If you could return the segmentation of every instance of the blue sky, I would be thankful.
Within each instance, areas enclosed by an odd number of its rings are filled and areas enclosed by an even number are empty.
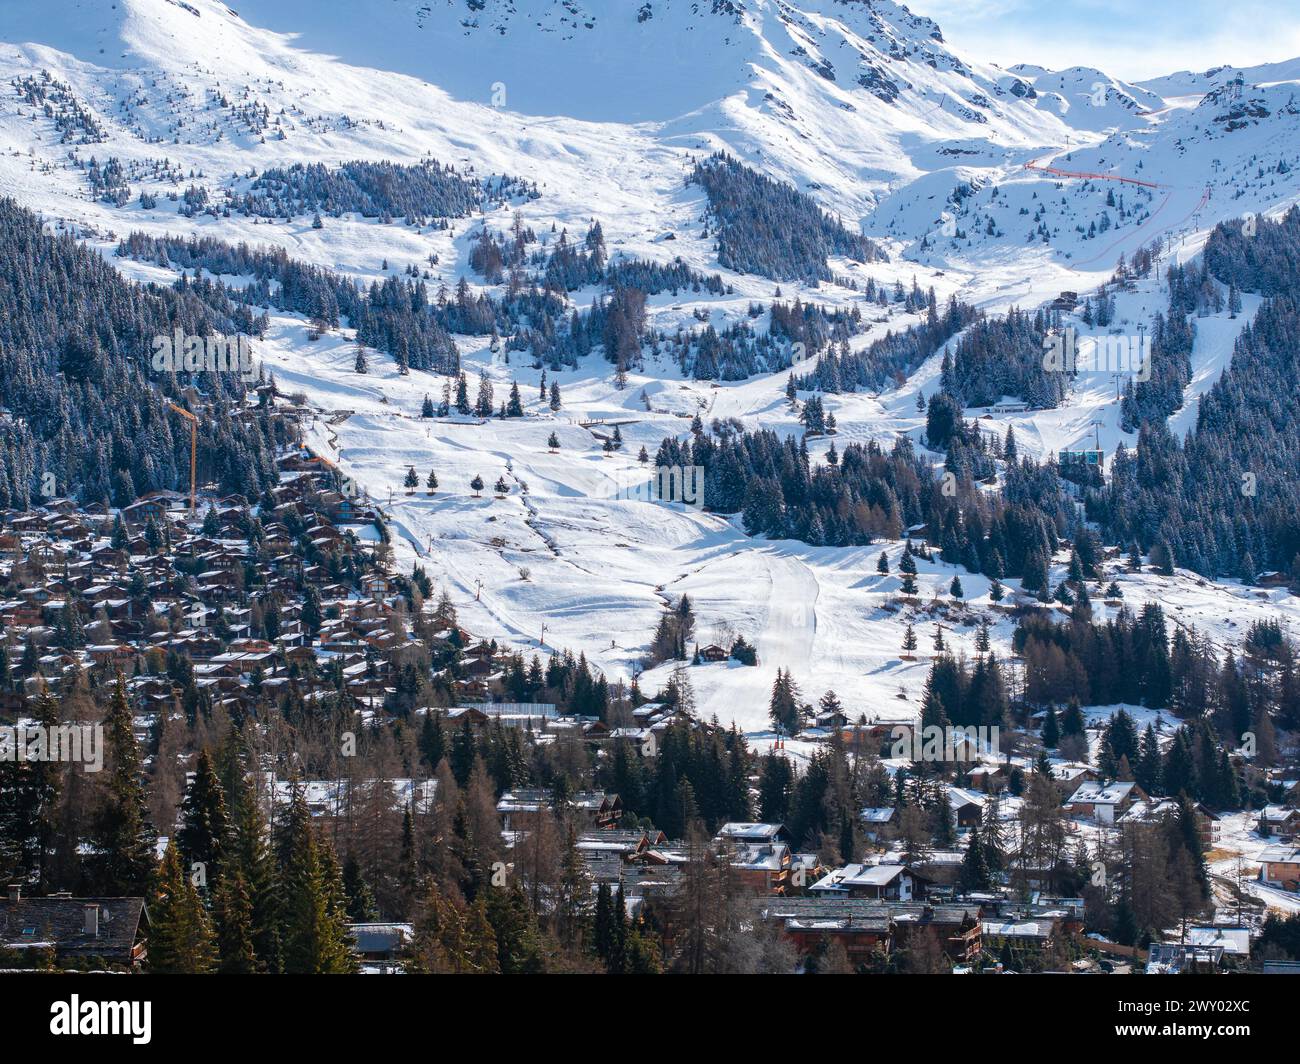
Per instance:
[[[1300,3],[1280,0],[903,0],[912,11],[932,17],[940,24],[946,40],[977,58],[1008,66],[1018,62],[1034,62],[1054,68],[1087,64],[1124,79],[1137,80],[1185,69],[1201,70],[1220,65],[1247,66],[1300,56]]]

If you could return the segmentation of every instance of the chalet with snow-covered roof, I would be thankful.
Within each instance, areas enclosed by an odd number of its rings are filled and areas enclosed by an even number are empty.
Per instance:
[[[544,811],[555,808],[556,797],[552,791],[540,788],[521,788],[504,792],[496,805],[497,811],[503,817],[506,831],[528,830],[532,822]],[[609,830],[616,827],[622,815],[622,802],[619,795],[593,791],[580,791],[568,796],[565,803],[568,807],[579,811],[587,817],[592,826],[600,830]]]
[[[1099,781],[1099,774],[1090,766],[1085,763],[1067,761],[1059,759],[1049,759],[1049,771],[1051,779],[1061,793],[1063,798],[1074,793],[1083,783]]]
[[[821,874],[820,862],[815,854],[795,853],[788,842],[773,842],[726,847],[726,858],[742,885],[759,893],[768,894],[781,894],[801,889]]]
[[[144,525],[151,520],[158,523],[166,519],[167,503],[165,499],[156,497],[142,499],[122,508],[121,513],[124,522],[128,525]]]
[[[974,827],[979,825],[983,816],[984,802],[983,796],[977,792],[964,788],[953,786],[948,787],[949,800],[957,827]]]
[[[1109,824],[1113,823],[1129,809],[1135,801],[1147,798],[1146,794],[1134,781],[1087,781],[1080,785],[1062,806],[1069,815]]]
[[[1007,782],[1007,770],[1004,764],[983,763],[971,767],[966,775],[971,786],[985,793],[991,793],[995,791],[1005,789]]]
[[[783,824],[775,823],[745,822],[727,822],[718,829],[717,840],[721,845],[754,845],[769,844],[780,841],[789,842],[789,833]]]
[[[387,597],[392,591],[392,583],[390,578],[387,574],[380,572],[372,572],[363,577],[361,582],[363,593],[377,600]]]
[[[862,823],[865,836],[872,842],[876,842],[886,835],[895,824],[897,819],[897,809],[893,806],[867,807],[860,811],[859,818]]]
[[[871,864],[851,863],[831,870],[808,888],[816,895],[838,896],[886,901],[910,902],[919,899],[933,880],[902,864]]]
[[[1300,809],[1278,805],[1267,805],[1261,810],[1258,822],[1259,835],[1286,840],[1295,839],[1300,833]]]
[[[1185,940],[1187,945],[1195,947],[1216,947],[1222,949],[1224,962],[1243,964],[1249,960],[1251,953],[1251,933],[1248,927],[1233,925],[1212,925],[1210,926],[1190,926],[1186,929]]]
[[[1262,851],[1258,858],[1261,864],[1259,878],[1262,883],[1289,891],[1300,892],[1300,846],[1292,844],[1277,844],[1268,847]]]

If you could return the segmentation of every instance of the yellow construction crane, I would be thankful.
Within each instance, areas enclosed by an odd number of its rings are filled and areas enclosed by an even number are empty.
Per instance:
[[[167,406],[177,413],[189,420],[191,433],[190,489],[190,512],[192,518],[196,512],[196,447],[198,419],[196,415],[172,402],[167,400]]]

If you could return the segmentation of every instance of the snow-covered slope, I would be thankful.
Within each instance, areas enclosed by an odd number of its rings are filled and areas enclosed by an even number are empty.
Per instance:
[[[287,161],[422,157],[536,178],[547,186],[538,220],[636,217],[640,235],[677,229],[698,213],[699,198],[680,191],[688,158],[721,148],[805,190],[852,225],[897,240],[911,259],[977,276],[1008,252],[1034,260],[1022,274],[1044,281],[1017,299],[1080,286],[1077,270],[1103,278],[1121,252],[1192,220],[1206,183],[1229,185],[1228,154],[1268,171],[1296,144],[1294,64],[1245,71],[1245,89],[1233,89],[1229,69],[1132,86],[1095,69],[999,68],[964,55],[944,42],[938,26],[887,0],[651,1],[643,5],[598,0],[374,0],[340,7],[297,0],[252,0],[235,11],[216,0],[120,0],[10,0],[0,34],[0,60],[15,71],[49,69],[102,121],[107,139],[94,152],[143,161],[163,155],[186,174],[195,169],[216,189],[240,187],[230,175]],[[1130,185],[1128,218],[1111,217],[1106,240],[1086,244],[1073,228],[1096,221],[1110,184],[1070,182],[1067,203],[1049,203],[1056,178],[1025,167],[1053,163],[1062,169],[1147,180],[1172,192]],[[1195,219],[1201,226],[1256,205],[1222,197]],[[20,155],[33,148],[31,116],[0,133]],[[1261,197],[1271,206],[1300,191],[1295,170]],[[265,108],[266,130],[246,120],[254,108]],[[58,202],[42,188],[35,199],[58,213]],[[46,151],[45,163],[64,166],[63,152]],[[1232,111],[1257,96],[1243,121]],[[22,195],[18,173],[4,185]]]

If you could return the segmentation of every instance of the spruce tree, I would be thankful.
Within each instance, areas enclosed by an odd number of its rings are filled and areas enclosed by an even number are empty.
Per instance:
[[[181,815],[182,824],[177,834],[177,841],[183,861],[187,869],[193,870],[196,865],[201,866],[209,891],[219,878],[229,842],[230,824],[223,791],[208,752],[205,748],[199,755],[194,776],[188,787],[182,804]]]
[[[349,918],[354,922],[366,922],[375,920],[378,915],[373,892],[365,881],[359,864],[355,856],[350,854],[343,864],[342,875],[344,889],[347,899],[347,910]]]
[[[124,677],[119,672],[104,723],[107,780],[91,834],[94,853],[90,860],[96,892],[104,896],[143,896],[154,871],[154,838],[148,819],[139,748],[133,730],[133,717],[127,697]]]
[[[1060,737],[1060,729],[1055,707],[1050,704],[1044,717],[1041,733],[1041,737],[1044,747],[1048,749],[1054,749],[1059,745]]]
[[[918,640],[913,627],[909,622],[906,627],[902,643],[902,649],[907,655],[911,655],[917,648],[918,644]]]
[[[231,858],[227,866],[227,873],[237,875],[245,885],[251,905],[250,932],[259,971],[276,973],[282,970],[279,906],[274,860],[268,839],[267,826],[257,796],[244,778],[241,764],[235,797],[232,803],[234,814],[234,839]]]
[[[52,881],[64,771],[63,766],[57,762],[38,760],[27,764],[30,775],[30,801],[22,811],[21,834],[25,834],[33,851],[31,855],[31,870],[42,892],[48,892]],[[46,730],[46,735],[60,725],[60,702],[42,685],[40,694],[34,702],[32,714],[35,723]]]
[[[158,872],[158,885],[150,904],[149,968],[152,972],[166,974],[203,974],[213,971],[216,965],[216,952],[211,925],[206,911],[190,878],[185,874],[179,850],[174,842],[169,842]]]
[[[980,836],[978,827],[973,827],[970,832],[967,848],[959,869],[958,882],[964,892],[968,893],[987,890],[991,882],[985,849]]]
[[[301,787],[295,787],[284,829],[285,856],[280,875],[281,910],[284,971],[290,974],[337,974],[349,972],[354,967],[349,952],[347,933],[346,893],[339,868],[328,843],[317,839]]]
[[[224,974],[253,974],[259,970],[253,942],[253,911],[247,885],[242,876],[236,871],[223,876],[216,888],[213,899],[213,911],[216,928],[217,953],[219,958],[218,971]]]

